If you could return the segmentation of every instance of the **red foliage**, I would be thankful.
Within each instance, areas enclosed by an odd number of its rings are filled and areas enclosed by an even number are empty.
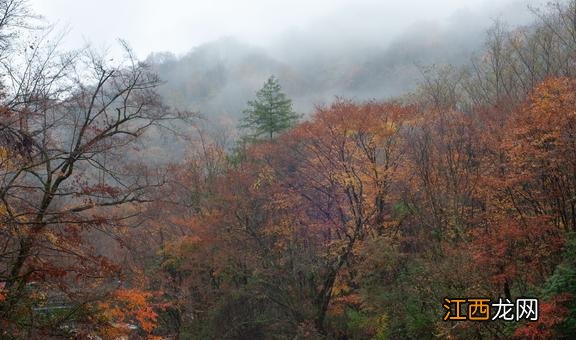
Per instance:
[[[564,294],[562,295],[556,296],[550,300],[541,303],[539,309],[539,319],[535,322],[529,322],[515,330],[514,336],[519,338],[540,339],[549,339],[554,338],[554,328],[561,323],[568,314],[569,310],[561,304],[571,299],[570,294]]]

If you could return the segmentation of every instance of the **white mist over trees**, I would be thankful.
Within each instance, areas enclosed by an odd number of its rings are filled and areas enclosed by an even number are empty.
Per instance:
[[[338,96],[361,100],[391,98],[413,90],[422,77],[422,67],[438,64],[462,65],[468,61],[473,53],[483,47],[485,32],[500,18],[505,18],[507,25],[514,26],[529,23],[533,17],[525,2],[515,2],[504,4],[497,4],[478,12],[462,11],[454,13],[445,21],[421,21],[410,25],[403,31],[381,29],[372,31],[369,36],[363,36],[361,31],[338,35],[326,29],[307,31],[294,30],[278,36],[267,44],[257,44],[234,37],[223,38],[197,46],[183,56],[177,56],[168,52],[151,54],[148,59],[166,83],[160,90],[168,102],[180,107],[201,112],[208,120],[234,127],[241,116],[244,105],[270,74],[275,74],[282,83],[287,94],[293,101],[295,110],[307,114],[318,104],[328,103]]]

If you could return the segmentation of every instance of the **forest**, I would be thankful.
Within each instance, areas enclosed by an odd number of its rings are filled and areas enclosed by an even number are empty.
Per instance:
[[[497,19],[485,33],[479,50],[464,63],[423,65],[415,88],[383,99],[358,99],[340,95],[305,112],[297,112],[280,75],[267,74],[241,110],[233,133],[224,132],[200,112],[174,103],[172,85],[189,98],[219,89],[202,88],[193,80],[180,86],[165,80],[171,62],[158,58],[138,59],[127,41],[119,41],[123,56],[111,58],[96,49],[63,50],[53,29],[43,24],[25,0],[0,0],[0,339],[571,339],[576,330],[576,0],[563,1],[532,9],[532,23],[513,27]],[[537,319],[448,320],[446,301],[476,298],[510,302],[525,298],[538,298]]]

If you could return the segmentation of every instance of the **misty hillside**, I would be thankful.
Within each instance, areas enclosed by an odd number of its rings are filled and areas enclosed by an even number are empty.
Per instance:
[[[474,53],[482,48],[487,29],[502,18],[506,18],[506,24],[514,26],[522,25],[533,20],[533,15],[525,2],[518,2],[499,7],[488,7],[482,12],[458,11],[445,22],[419,22],[409,25],[407,29],[395,36],[384,30],[368,38],[349,32],[347,36],[339,38],[324,32],[291,32],[279,37],[271,46],[261,47],[231,37],[223,38],[195,47],[188,53],[179,57],[171,53],[154,53],[147,58],[165,83],[159,91],[169,104],[184,109],[197,111],[211,121],[231,128],[235,126],[246,104],[268,76],[274,75],[279,78],[284,90],[292,99],[296,110],[306,115],[317,105],[327,103],[338,97],[358,99],[383,99],[400,96],[414,89],[421,79],[423,67],[448,64],[457,66],[466,64]]]

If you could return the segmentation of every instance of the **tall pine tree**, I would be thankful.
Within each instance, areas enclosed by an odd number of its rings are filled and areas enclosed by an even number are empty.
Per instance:
[[[292,110],[292,101],[282,92],[281,87],[277,79],[272,75],[257,93],[255,99],[247,103],[248,107],[244,112],[245,116],[241,121],[240,127],[249,131],[245,138],[252,140],[257,140],[265,138],[272,139],[280,133],[295,125],[300,116]]]

